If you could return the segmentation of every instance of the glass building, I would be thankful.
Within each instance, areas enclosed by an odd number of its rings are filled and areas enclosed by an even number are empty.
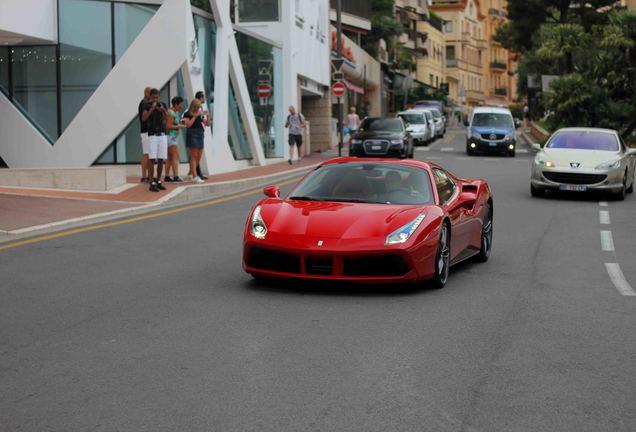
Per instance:
[[[126,52],[140,37],[163,5],[173,8],[187,7],[183,0],[147,1],[142,2],[97,0],[57,0],[57,39],[48,43],[5,42],[0,48],[0,88],[2,103],[8,101],[28,122],[50,146],[56,147],[71,129],[87,127],[73,122],[89,101],[104,109],[97,109],[92,120],[102,128],[109,120],[109,111],[118,110],[117,95],[101,95],[98,101],[93,97],[107,77],[119,68],[126,68]],[[173,96],[181,95],[189,104],[187,86],[195,79],[201,78],[204,93],[211,114],[218,103],[227,108],[227,136],[223,143],[235,161],[254,161],[254,143],[248,139],[246,112],[242,103],[245,98],[227,76],[220,80],[215,75],[218,25],[210,11],[192,7],[193,42],[188,48],[192,57],[186,63],[197,57],[198,67],[187,64],[178,69],[161,87],[161,99],[167,105]],[[282,50],[250,33],[243,33],[239,30],[235,37],[245,78],[251,110],[257,129],[258,142],[266,158],[282,158],[284,154],[283,136],[284,110],[282,82]],[[140,128],[134,103],[135,114],[130,115],[125,124],[113,124],[109,133],[115,138],[105,143],[89,144],[102,147],[87,164],[138,164],[141,159]],[[274,91],[266,101],[258,97],[259,64],[271,63],[271,84]],[[215,100],[215,85],[226,83],[228,87],[228,101]],[[0,119],[0,159],[4,153],[19,154],[5,149],[21,143],[10,143],[4,138]],[[182,136],[179,144],[182,162],[188,161]],[[16,156],[4,159],[11,168]],[[72,142],[78,150],[88,143]],[[108,134],[97,134],[89,139],[97,140]],[[213,119],[212,134],[219,125]],[[171,37],[169,28],[161,37]],[[142,84],[138,91],[140,100],[144,88]]]

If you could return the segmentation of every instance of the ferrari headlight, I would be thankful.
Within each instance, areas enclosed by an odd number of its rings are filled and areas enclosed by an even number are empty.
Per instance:
[[[621,159],[616,159],[618,160],[614,160],[603,163],[597,166],[596,165],[596,169],[612,169],[617,168],[619,167],[621,163]]]
[[[362,140],[356,139],[352,139],[351,141],[351,145],[357,145],[362,143]]]
[[[255,237],[259,239],[264,239],[267,234],[267,228],[261,215],[261,207],[257,206],[254,211],[252,217],[250,221],[250,233]]]
[[[425,213],[420,213],[414,220],[395,231],[386,237],[385,245],[389,245],[405,243],[417,229],[419,227],[426,215]]]

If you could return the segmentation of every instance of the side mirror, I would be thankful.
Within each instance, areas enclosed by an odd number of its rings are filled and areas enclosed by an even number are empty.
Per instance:
[[[280,189],[278,186],[274,185],[273,186],[269,186],[264,188],[263,191],[265,195],[266,196],[272,198],[280,198]]]
[[[542,150],[541,145],[537,143],[533,143],[531,147],[532,150],[536,152],[538,152]]]
[[[632,157],[636,156],[636,148],[628,148],[627,151],[627,156],[631,156]]]

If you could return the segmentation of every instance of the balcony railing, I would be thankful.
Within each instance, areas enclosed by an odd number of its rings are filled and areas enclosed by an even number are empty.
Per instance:
[[[503,18],[505,18],[507,17],[507,13],[505,11],[498,9],[494,8],[490,8],[488,12],[489,15],[496,16]]]
[[[446,62],[446,67],[450,67],[448,68],[454,67],[458,67],[458,59],[448,59],[447,57]]]
[[[491,69],[495,70],[504,71],[507,69],[507,64],[503,62],[499,61],[494,61],[490,63],[490,65]]]
[[[349,14],[364,18],[369,20],[371,16],[371,2],[368,0],[341,0],[342,6],[342,11]],[[337,0],[330,0],[330,7],[335,10],[337,6]]]

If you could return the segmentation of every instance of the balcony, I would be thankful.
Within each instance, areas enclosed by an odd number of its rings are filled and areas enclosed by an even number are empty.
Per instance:
[[[496,71],[503,72],[507,70],[507,64],[501,61],[494,61],[490,63],[490,68],[494,71]]]
[[[451,59],[447,58],[446,61],[446,67],[451,68],[459,67],[458,66],[458,59]]]
[[[481,50],[485,50],[487,47],[487,41],[484,39],[476,39],[475,42],[477,49]]]
[[[506,11],[494,8],[490,8],[487,13],[491,16],[493,16],[506,19],[507,15]]]
[[[369,20],[371,16],[371,2],[367,0],[342,0],[342,12]],[[337,0],[330,0],[330,8],[335,10],[337,6]]]

